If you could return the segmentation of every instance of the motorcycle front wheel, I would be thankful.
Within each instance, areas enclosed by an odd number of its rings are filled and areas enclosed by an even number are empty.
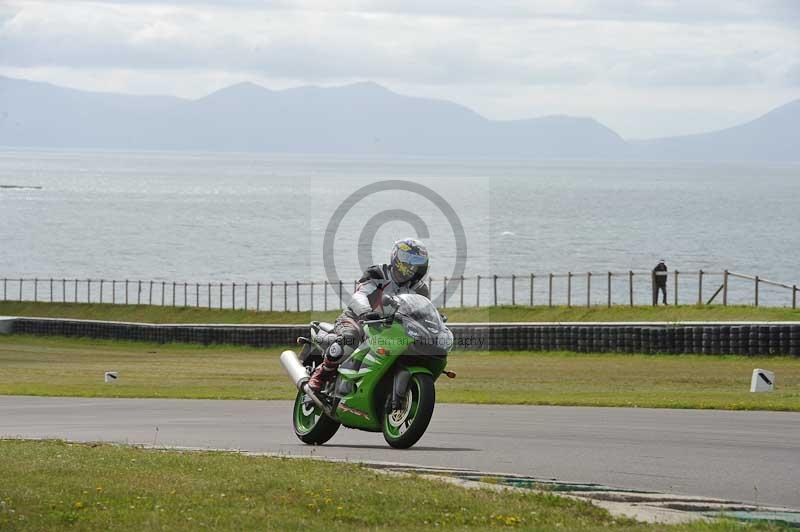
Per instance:
[[[340,423],[325,415],[319,407],[314,404],[308,405],[304,404],[305,393],[298,390],[293,409],[293,425],[295,434],[302,442],[312,445],[319,445],[323,444],[332,438],[340,427]]]
[[[422,437],[430,422],[435,404],[435,390],[433,378],[429,375],[424,373],[413,374],[410,380],[408,389],[399,409],[389,412],[384,415],[382,430],[385,440],[390,446],[401,449],[410,448]]]

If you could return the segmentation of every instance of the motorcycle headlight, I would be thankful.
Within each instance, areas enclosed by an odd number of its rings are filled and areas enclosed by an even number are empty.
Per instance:
[[[438,340],[439,347],[443,349],[448,352],[450,352],[453,346],[454,338],[452,333],[449,329],[445,329],[444,333],[439,335]]]

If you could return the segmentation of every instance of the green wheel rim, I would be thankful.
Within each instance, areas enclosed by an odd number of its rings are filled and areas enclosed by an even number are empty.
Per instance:
[[[420,388],[419,383],[416,377],[412,377],[409,387],[400,409],[387,413],[384,419],[384,429],[386,435],[393,439],[397,439],[407,432],[409,428],[413,425],[419,410],[420,394]]]
[[[294,408],[295,428],[299,434],[307,434],[314,428],[323,414],[320,408],[315,405],[309,407],[304,404],[306,394],[302,392],[298,392],[295,403]]]

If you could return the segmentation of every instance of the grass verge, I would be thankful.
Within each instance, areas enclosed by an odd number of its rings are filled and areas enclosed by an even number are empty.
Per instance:
[[[447,366],[459,375],[453,380],[444,378],[437,381],[437,398],[440,402],[469,403],[653,407],[800,411],[800,359],[788,357],[756,357],[701,355],[584,354],[560,352],[521,352],[465,353],[457,352],[450,356]],[[278,361],[279,348],[259,349],[235,346],[202,346],[10,335],[0,337],[0,394],[97,397],[146,397],[234,399],[292,399],[295,392]],[[749,394],[750,376],[756,366],[776,371],[776,392]],[[114,384],[103,384],[103,373],[110,370],[119,371],[120,379]]]
[[[51,441],[0,440],[0,529],[7,530],[327,530],[382,529],[399,530],[486,529],[645,530],[649,528],[629,520],[613,518],[606,511],[589,504],[548,494],[470,490],[426,479],[389,477],[356,465],[211,452],[186,453],[104,445],[85,445]],[[748,526],[719,521],[663,529],[686,530],[777,529],[767,524]]]
[[[638,306],[586,307],[509,306],[478,308],[453,308],[443,310],[452,322],[527,322],[626,321],[728,321],[745,320],[768,321],[800,321],[800,311],[787,308],[775,308],[740,306],[688,306]],[[315,319],[333,321],[339,311],[317,312],[265,312],[187,307],[172,307],[102,304],[13,302],[0,302],[0,315],[11,316],[50,317],[154,323],[244,323],[303,324]]]

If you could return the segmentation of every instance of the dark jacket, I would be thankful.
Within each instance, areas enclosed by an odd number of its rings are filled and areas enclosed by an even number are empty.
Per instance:
[[[667,276],[662,274],[663,275],[656,275],[660,272],[667,273],[667,266],[663,263],[659,263],[653,270],[655,280],[656,285],[665,286],[667,282]]]

